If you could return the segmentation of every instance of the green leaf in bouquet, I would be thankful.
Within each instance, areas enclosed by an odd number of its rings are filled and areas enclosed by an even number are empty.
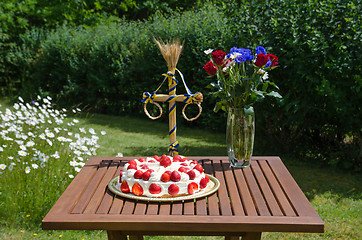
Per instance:
[[[216,103],[214,108],[213,111],[216,112],[217,112],[221,109],[225,111],[225,106],[227,103],[227,102],[225,99]]]
[[[268,84],[274,87],[279,90],[279,87],[273,82],[268,81]]]
[[[271,96],[277,98],[282,98],[282,96],[277,92],[273,91],[265,95]]]
[[[244,109],[244,113],[248,116],[249,115],[253,115],[254,114],[254,110],[252,106],[245,106]]]

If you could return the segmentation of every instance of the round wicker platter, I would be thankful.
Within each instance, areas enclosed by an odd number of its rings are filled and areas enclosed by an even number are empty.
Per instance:
[[[117,184],[119,181],[119,176],[118,176],[114,178],[108,183],[108,187],[110,191],[117,195],[127,198],[137,200],[147,201],[158,202],[165,202],[176,201],[191,200],[193,199],[205,197],[217,191],[220,185],[220,183],[216,178],[212,176],[207,174],[210,180],[206,188],[197,193],[192,195],[182,196],[167,198],[155,198],[143,196],[137,196],[131,193],[123,193],[118,187],[117,189]]]

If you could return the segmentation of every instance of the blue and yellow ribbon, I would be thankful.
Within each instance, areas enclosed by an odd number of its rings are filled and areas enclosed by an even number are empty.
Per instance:
[[[179,145],[178,141],[176,139],[176,141],[169,145],[168,154],[174,153],[178,154],[178,152],[179,152],[177,148]]]
[[[174,114],[176,107],[176,102],[175,100],[176,96],[175,92],[178,82],[174,74],[170,71],[164,74],[161,75],[165,77],[164,78],[162,82],[156,90],[151,94],[148,92],[144,92],[142,102],[145,103],[153,103],[158,91],[167,79],[169,80],[169,86],[173,86],[169,88],[169,98],[165,101],[172,104],[169,108],[169,119],[172,114]],[[185,87],[187,94],[183,94],[185,98],[183,102],[188,104],[191,103],[199,103],[199,101],[197,97],[199,93],[198,92],[194,94],[192,93],[186,84],[183,74],[176,68],[175,71],[180,75],[182,82]],[[179,144],[177,140],[175,141],[169,145],[169,151],[168,149],[169,154],[174,153],[178,154],[179,150],[176,148],[180,145]],[[176,134],[177,126],[177,124],[176,123],[173,127],[169,132],[170,140],[172,136]]]

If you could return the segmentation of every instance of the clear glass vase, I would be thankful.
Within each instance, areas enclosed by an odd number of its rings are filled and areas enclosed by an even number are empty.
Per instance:
[[[249,114],[250,115],[245,114],[244,108],[229,108],[228,112],[227,125],[226,138],[228,155],[231,167],[240,168],[250,167],[253,150],[254,143],[255,127],[255,113]]]

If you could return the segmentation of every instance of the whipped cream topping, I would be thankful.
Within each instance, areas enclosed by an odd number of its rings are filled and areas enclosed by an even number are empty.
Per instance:
[[[186,158],[180,157],[183,159],[180,161],[174,161],[173,157],[169,156],[171,163],[168,167],[161,166],[160,162],[155,159],[156,158],[150,157],[137,159],[133,159],[135,160],[137,169],[129,168],[130,164],[129,162],[124,165],[120,180],[116,187],[121,190],[122,182],[126,181],[131,193],[134,184],[138,183],[142,188],[143,192],[142,196],[153,197],[160,197],[166,195],[170,195],[169,190],[170,185],[175,184],[178,186],[179,190],[177,195],[189,195],[189,189],[188,191],[189,184],[193,182],[197,184],[197,189],[195,189],[194,193],[201,191],[200,185],[200,181],[206,177],[204,173],[195,168],[198,164],[194,161]],[[174,181],[170,180],[166,182],[161,181],[161,176],[167,171],[171,172],[176,171],[179,173],[180,177],[179,181]],[[144,172],[148,171],[149,168],[153,171],[150,175],[148,180],[134,178],[136,171],[140,170]],[[149,189],[152,183],[157,184],[161,188],[161,192],[157,194],[150,193]],[[195,178],[191,180],[188,172],[193,170],[195,174]],[[183,170],[187,172],[178,171],[178,170]],[[131,164],[134,166],[134,162]],[[183,167],[184,169],[180,168]]]

